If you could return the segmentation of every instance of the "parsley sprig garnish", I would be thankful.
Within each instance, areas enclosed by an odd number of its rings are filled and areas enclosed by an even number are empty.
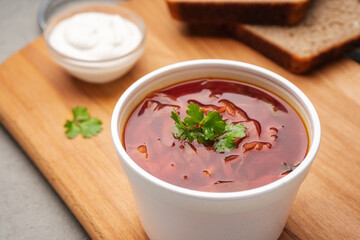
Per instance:
[[[75,138],[80,132],[85,138],[89,138],[98,134],[102,129],[102,123],[99,119],[95,118],[90,118],[90,116],[89,111],[84,107],[80,107],[78,106],[72,109],[73,116],[73,120],[71,121],[67,120],[64,126],[66,128],[67,128],[66,132],[65,132],[69,138]]]
[[[199,104],[190,103],[186,112],[188,116],[182,121],[179,115],[175,109],[171,112],[171,117],[175,122],[175,126],[173,130],[173,135],[177,138],[183,140],[187,139],[190,143],[196,139],[198,142],[207,146],[213,145],[216,150],[220,152],[228,152],[232,149],[236,149],[236,144],[235,142],[236,138],[241,138],[245,136],[245,127],[239,123],[237,124],[227,123],[223,120],[223,116],[216,111],[210,111],[205,115],[204,111],[200,109]]]

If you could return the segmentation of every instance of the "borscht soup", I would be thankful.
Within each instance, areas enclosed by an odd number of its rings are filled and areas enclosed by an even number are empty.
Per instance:
[[[292,106],[279,96],[263,88],[244,82],[227,79],[204,78],[178,83],[148,94],[134,110],[128,119],[124,129],[122,143],[127,153],[136,164],[152,175],[166,182],[182,187],[194,190],[212,192],[229,192],[246,190],[259,187],[278,180],[293,171],[302,161],[306,156],[309,144],[307,131],[302,119]]]

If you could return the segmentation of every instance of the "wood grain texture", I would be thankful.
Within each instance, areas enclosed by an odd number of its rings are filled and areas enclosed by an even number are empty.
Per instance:
[[[73,78],[52,62],[46,50],[43,38],[40,37],[12,56],[0,66],[0,121],[14,137],[44,175],[93,239],[147,239],[139,221],[126,177],[118,161],[110,136],[110,120],[113,107],[124,90],[140,77],[160,67],[180,61],[204,58],[218,58],[236,60],[255,64],[273,71],[283,76],[295,84],[310,98],[318,112],[322,126],[322,141],[319,153],[307,178],[300,189],[283,233],[279,239],[360,239],[360,147],[359,143],[360,129],[360,66],[351,60],[342,59],[306,76],[293,75],[244,45],[230,38],[187,35],[182,25],[172,20],[163,1],[135,0],[123,4],[139,13],[143,18],[148,28],[147,47],[143,57],[127,75],[114,82],[101,85],[88,84]],[[93,116],[99,117],[104,122],[104,130],[96,137],[89,139],[79,137],[69,141],[64,134],[65,119],[72,119],[71,108],[77,105],[86,106]]]

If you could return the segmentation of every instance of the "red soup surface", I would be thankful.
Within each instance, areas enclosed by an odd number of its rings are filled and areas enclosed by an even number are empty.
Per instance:
[[[126,125],[123,137],[123,143],[128,154],[139,166],[152,175],[166,182],[185,188],[202,191],[217,192],[228,192],[246,190],[266,185],[283,177],[299,165],[306,155],[308,147],[308,136],[304,123],[298,114],[288,103],[278,96],[259,87],[238,81],[222,79],[200,79],[180,83],[161,89],[150,94],[140,103],[130,116]],[[187,116],[186,111],[190,102],[198,104],[205,113],[210,110],[217,110],[228,123],[242,123],[246,128],[246,136],[236,141],[238,147],[228,152],[220,153],[210,146],[206,147],[195,140],[191,143],[174,137],[171,130],[175,123],[171,116],[171,112],[175,109],[182,119]]]

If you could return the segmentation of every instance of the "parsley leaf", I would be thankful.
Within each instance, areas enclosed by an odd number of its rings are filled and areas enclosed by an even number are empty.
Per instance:
[[[215,141],[214,146],[219,152],[228,152],[232,149],[236,148],[235,138],[242,138],[246,136],[245,132],[246,128],[242,125],[239,123],[235,125],[231,124],[227,124],[225,128],[225,132]]]
[[[222,120],[222,115],[221,115],[216,111],[209,111],[205,119],[204,120],[202,126],[203,124],[205,139],[208,140],[214,140],[215,136],[221,135],[224,132],[226,123],[224,122],[226,121]]]
[[[185,112],[191,117],[185,117],[184,119],[184,123],[187,124],[188,127],[193,127],[200,123],[202,121],[204,117],[204,112],[202,109],[201,112],[198,104],[190,103],[188,106],[188,110]]]
[[[95,118],[90,118],[90,116],[89,111],[84,107],[80,107],[78,106],[72,109],[73,116],[73,120],[71,121],[67,120],[64,126],[66,128],[66,132],[65,132],[70,139],[74,138],[79,134],[81,133],[85,138],[89,138],[98,134],[102,129],[102,123],[99,119]]]
[[[223,120],[223,116],[216,111],[210,111],[205,115],[203,110],[200,110],[199,104],[190,103],[186,112],[188,116],[182,121],[179,115],[175,109],[171,112],[171,118],[176,122],[172,130],[174,137],[184,140],[186,139],[190,142],[193,142],[196,138],[199,144],[203,144],[207,146],[211,145],[220,152],[226,152],[236,148],[235,139],[244,137],[246,128],[239,123],[235,125],[231,124],[226,124],[225,120]]]
[[[188,133],[188,131],[187,129],[181,120],[180,116],[178,114],[174,109],[171,113],[171,117],[176,123],[175,128],[173,128],[173,131],[172,131],[175,137],[180,138],[182,140],[183,140],[187,137]]]
[[[101,122],[99,119],[95,118],[89,118],[91,119],[83,120],[85,121],[79,123],[81,131],[81,134],[86,138],[90,138],[93,136],[97,135],[102,129]]]
[[[88,110],[84,107],[80,107],[78,106],[74,108],[73,107],[72,112],[75,120],[76,117],[76,120],[80,121],[84,120],[89,119],[89,114]]]
[[[66,132],[65,132],[69,138],[73,138],[77,136],[80,131],[81,131],[79,126],[73,121],[70,121],[68,119],[65,125],[65,128],[67,128]]]

